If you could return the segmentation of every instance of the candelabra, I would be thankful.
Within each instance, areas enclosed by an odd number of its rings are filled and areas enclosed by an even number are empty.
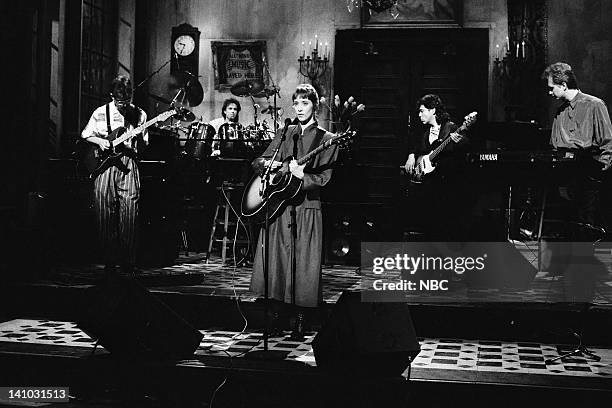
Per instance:
[[[298,59],[300,66],[299,70],[300,74],[304,76],[309,78],[311,82],[315,80],[324,74],[327,69],[329,58],[328,52],[326,51],[322,58],[319,54],[319,48],[318,43],[312,50],[310,55],[305,55],[305,50],[303,50],[302,54]]]

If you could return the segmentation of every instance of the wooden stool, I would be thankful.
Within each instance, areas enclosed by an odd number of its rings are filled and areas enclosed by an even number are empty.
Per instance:
[[[232,202],[232,196],[236,196],[240,197],[244,187],[243,183],[225,183],[221,186],[217,187],[218,195],[218,199],[213,218],[206,260],[207,264],[210,257],[214,243],[221,243],[221,255],[222,263],[226,263],[228,257],[227,250],[228,246],[248,244],[248,239],[239,239],[236,230],[239,226],[239,221],[234,211],[240,213],[240,202],[235,205]],[[223,226],[221,238],[216,236],[218,226]],[[235,210],[230,209],[230,202]]]

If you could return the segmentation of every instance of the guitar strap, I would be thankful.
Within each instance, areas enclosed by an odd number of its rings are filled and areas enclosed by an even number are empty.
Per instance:
[[[319,127],[317,127],[316,135],[315,136],[311,144],[306,153],[306,154],[310,152],[320,145],[321,142],[326,132],[325,130]],[[305,167],[310,168],[311,168],[311,165],[312,161]]]
[[[321,143],[322,139],[326,132],[324,129],[317,127],[317,132],[310,147],[309,148],[307,153],[308,153],[316,148]]]
[[[110,118],[110,103],[107,103],[106,106],[106,114],[107,130],[109,137],[112,132]]]
[[[107,130],[108,134],[107,138],[110,137],[111,133],[112,133],[110,117],[110,103],[106,103],[106,114]],[[128,174],[130,171],[124,163],[119,159],[114,164],[119,170],[125,174]]]

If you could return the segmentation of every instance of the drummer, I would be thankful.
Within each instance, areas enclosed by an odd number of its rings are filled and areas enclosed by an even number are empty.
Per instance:
[[[239,121],[239,114],[241,107],[239,101],[234,98],[229,98],[224,101],[222,108],[222,117],[217,118],[210,121],[209,125],[213,126],[216,134],[219,139],[238,139],[239,137],[238,131],[242,129],[242,126]],[[213,145],[213,150],[212,155],[217,157],[220,153],[220,146],[217,140]]]

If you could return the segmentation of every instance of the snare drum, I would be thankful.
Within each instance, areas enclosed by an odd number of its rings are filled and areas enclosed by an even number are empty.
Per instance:
[[[185,151],[188,158],[199,160],[202,160],[211,155],[212,149],[210,140],[214,138],[215,134],[214,127],[203,122],[193,122],[189,128],[189,132],[188,139],[185,144]]]

